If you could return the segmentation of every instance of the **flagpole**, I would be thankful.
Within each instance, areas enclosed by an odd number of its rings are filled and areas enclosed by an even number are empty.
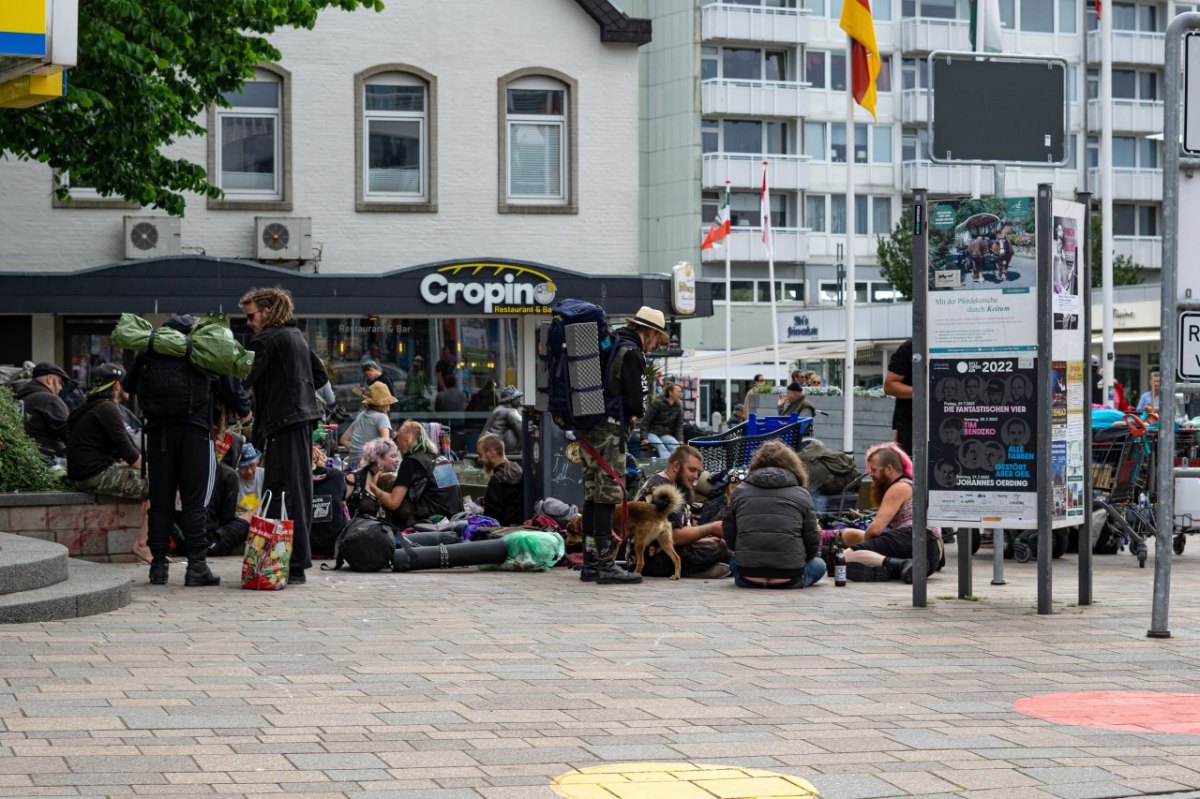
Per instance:
[[[854,144],[856,140],[854,123],[855,107],[852,73],[854,39],[848,35],[846,48],[847,82],[846,145],[846,229],[845,274],[846,344],[843,385],[843,439],[842,448],[844,452],[853,452],[854,404],[854,371],[856,352],[855,306],[856,302],[856,276],[854,238],[856,222],[855,217]]]
[[[1099,152],[1101,177],[1100,181],[1102,230],[1102,310],[1104,403],[1110,407],[1114,404],[1113,390],[1115,358],[1114,354],[1113,225],[1112,120],[1111,116],[1112,94],[1111,74],[1112,70],[1112,3],[1100,8],[1100,33],[1101,51],[1100,96],[1101,136]],[[1178,146],[1169,141],[1165,146]],[[1091,331],[1087,331],[1090,347]]]
[[[732,347],[731,324],[732,307],[731,284],[731,257],[732,237],[728,235],[725,247],[725,292],[726,304],[725,335],[726,357],[725,361],[726,369],[725,392],[725,418],[727,427],[732,419],[732,358],[731,351]],[[726,189],[724,201],[725,205],[723,213],[728,217],[729,211],[729,197],[731,180],[727,178],[725,182]]]
[[[773,235],[770,224],[770,208],[768,174],[768,161],[765,156],[762,161],[763,169],[763,190],[761,211],[763,228],[763,242],[768,258],[768,275],[770,290],[770,310],[772,321],[772,331],[774,366],[773,381],[779,381],[780,353],[778,322],[776,311],[776,290],[773,245]]]
[[[975,38],[973,50],[977,55],[984,51],[984,37],[986,26],[986,9],[982,5],[987,0],[976,0],[975,7]],[[982,167],[977,164],[971,166],[972,174],[972,198],[979,199],[982,195]]]

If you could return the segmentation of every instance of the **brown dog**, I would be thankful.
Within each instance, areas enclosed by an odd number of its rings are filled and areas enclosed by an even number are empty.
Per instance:
[[[672,527],[669,517],[681,508],[684,501],[682,493],[673,485],[665,484],[654,489],[651,493],[648,501],[636,501],[628,503],[627,539],[629,556],[633,562],[633,570],[640,573],[645,565],[645,550],[652,543],[657,543],[673,562],[675,570],[671,579],[680,580],[682,564],[673,544]]]

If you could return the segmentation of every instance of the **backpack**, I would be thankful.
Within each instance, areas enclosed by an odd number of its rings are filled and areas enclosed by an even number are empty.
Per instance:
[[[597,305],[579,300],[563,299],[552,307],[552,320],[543,331],[538,385],[539,401],[544,395],[546,408],[557,425],[563,430],[580,431],[591,429],[608,417],[619,418],[623,416],[619,398],[621,362],[632,343],[619,338],[608,322],[604,310]]]
[[[824,494],[840,494],[860,475],[852,456],[838,450],[831,449],[818,440],[810,438],[799,451],[798,456],[806,467],[809,475],[809,489]]]
[[[423,521],[434,515],[452,516],[462,510],[461,489],[457,488],[460,484],[451,461],[445,456],[422,452],[407,455],[425,467],[425,476],[410,487],[405,501],[411,501],[414,521]],[[427,495],[426,490],[432,482],[433,489],[456,489],[459,495],[457,511],[451,507],[436,507],[432,500],[432,493]],[[451,506],[455,505],[454,491],[449,494],[438,495],[442,502]]]
[[[312,519],[310,529],[310,547],[314,555],[327,556],[334,552],[337,539],[347,522],[344,500],[346,484],[345,479],[340,471],[321,466],[313,470],[313,496]]]
[[[143,357],[137,384],[137,398],[144,417],[152,419],[186,418],[199,410],[202,404],[202,398],[209,390],[207,379],[190,365],[187,356],[176,357],[148,351]],[[192,351],[190,336],[188,342],[188,352]]]
[[[365,516],[357,516],[344,526],[334,546],[335,570],[340,569],[344,563],[354,572],[376,572],[386,568],[392,569],[396,543],[396,530],[391,523],[383,519]]]

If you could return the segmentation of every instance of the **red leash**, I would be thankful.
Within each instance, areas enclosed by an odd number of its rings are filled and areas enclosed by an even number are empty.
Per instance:
[[[582,437],[577,437],[578,444],[620,485],[622,492],[622,534],[626,531],[627,524],[628,494],[625,486],[625,482],[616,472],[611,465],[604,460],[593,446]],[[619,536],[617,540],[624,540]]]

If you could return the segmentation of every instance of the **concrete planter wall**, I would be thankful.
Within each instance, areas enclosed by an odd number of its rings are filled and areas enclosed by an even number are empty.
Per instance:
[[[132,561],[131,548],[137,538],[142,516],[142,506],[140,502],[97,497],[89,493],[73,492],[47,492],[22,494],[0,494],[0,531],[54,542],[66,547],[70,556],[92,561],[109,562]]]
[[[865,452],[868,447],[894,439],[891,421],[895,401],[891,398],[854,397],[854,410],[853,455],[860,469],[865,469]],[[833,449],[842,449],[844,406],[844,396],[809,396],[818,411],[814,424],[814,436]]]

